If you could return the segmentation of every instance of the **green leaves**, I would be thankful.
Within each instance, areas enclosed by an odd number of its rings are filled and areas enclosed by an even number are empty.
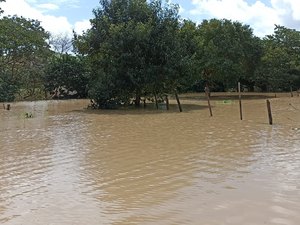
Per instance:
[[[17,92],[18,88],[18,84],[14,81],[12,80],[10,75],[2,72],[0,75],[0,102],[8,102],[13,101],[15,97],[15,93]]]
[[[233,22],[227,19],[222,20],[213,19],[209,21],[204,20],[199,27],[199,52],[198,57],[199,61],[199,65],[203,70],[204,79],[206,79],[208,83],[221,82],[225,85],[225,89],[234,88],[239,80],[247,80],[254,75],[254,68],[259,62],[261,51],[258,38],[253,35],[252,30],[248,25],[244,25],[239,22]]]
[[[255,71],[260,61],[262,49],[260,40],[254,36],[251,28],[247,25],[227,20],[215,20],[205,21],[199,26],[190,21],[179,21],[178,6],[167,4],[159,0],[154,0],[149,2],[142,0],[129,0],[125,1],[117,0],[102,0],[100,8],[94,10],[95,18],[91,20],[92,28],[81,36],[76,36],[75,42],[79,53],[88,57],[91,70],[90,97],[104,102],[109,100],[139,98],[136,93],[145,97],[167,93],[179,88],[183,90],[199,81],[205,81],[211,84],[218,83],[225,89],[233,88],[239,80],[253,86]],[[97,91],[101,92],[100,96]]]
[[[95,99],[101,107],[106,106],[105,102],[111,102],[111,99],[118,104],[128,103],[130,98],[157,94],[167,92],[177,86],[176,80],[179,76],[178,65],[181,56],[178,35],[179,24],[178,17],[178,8],[173,5],[165,4],[163,5],[161,1],[155,0],[149,3],[144,0],[129,0],[125,1],[117,0],[102,0],[100,8],[94,10],[95,18],[91,20],[92,28],[82,36],[76,36],[75,43],[80,54],[87,54],[91,69],[90,97]]]
[[[76,91],[76,96],[82,98],[87,96],[87,86],[89,78],[89,74],[86,68],[84,58],[77,57],[66,54],[63,55],[55,56],[51,61],[48,66],[43,80],[45,85],[46,90],[51,92],[57,89],[62,88],[67,91],[71,92]]]
[[[34,94],[35,89],[41,86],[41,78],[43,74],[43,70],[48,55],[50,51],[47,41],[49,36],[40,25],[39,21],[27,19],[20,17],[14,16],[12,17],[3,17],[0,21],[0,77],[8,76],[12,83],[16,83],[20,84],[19,88],[26,90],[26,96],[20,96],[23,97]],[[11,89],[16,91],[19,89],[15,88]]]
[[[274,34],[266,37],[263,41],[264,54],[261,59],[261,64],[256,73],[256,81],[258,86],[265,90],[281,91],[284,90],[286,91],[290,89],[290,87],[298,88],[297,84],[300,80],[300,63],[299,59],[300,53],[300,32],[295,30],[276,25],[274,30]]]

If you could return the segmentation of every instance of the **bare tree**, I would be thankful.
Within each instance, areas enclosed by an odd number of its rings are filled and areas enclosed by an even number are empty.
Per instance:
[[[50,40],[49,38],[49,43],[55,52],[59,53],[60,54],[65,54],[71,52],[73,49],[73,42],[71,37],[70,37],[66,34],[60,34],[58,35],[51,35]]]

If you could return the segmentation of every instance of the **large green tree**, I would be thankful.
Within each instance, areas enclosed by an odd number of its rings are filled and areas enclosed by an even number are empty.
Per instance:
[[[180,58],[176,64],[180,61],[181,65],[179,68],[181,75],[179,79],[178,78],[180,90],[185,91],[196,91],[203,90],[202,86],[199,90],[199,84],[203,79],[199,75],[202,73],[203,69],[199,64],[199,62],[202,57],[202,51],[200,51],[200,47],[202,42],[202,38],[200,34],[199,27],[193,22],[189,20],[183,20],[180,25],[179,33],[180,49]]]
[[[250,27],[239,22],[234,22],[225,19],[221,20],[215,19],[210,20],[204,20],[199,27],[200,38],[199,43],[199,65],[202,69],[203,78],[209,83],[221,83],[224,89],[235,88],[238,81],[243,81],[253,87],[253,78],[255,69],[259,62],[261,54],[261,48],[259,38],[255,37],[251,28]]]
[[[7,92],[15,94],[11,90],[17,91],[19,95],[23,98],[34,95],[36,90],[42,87],[42,78],[44,67],[47,62],[47,58],[50,51],[49,46],[47,42],[48,38],[48,33],[43,29],[38,21],[34,20],[26,19],[22,17],[12,16],[14,17],[3,17],[0,21],[0,78],[9,77],[5,80],[9,83]],[[2,88],[1,92],[5,92],[6,88]]]
[[[94,10],[94,14],[95,18],[91,20],[92,28],[81,36],[75,36],[75,42],[79,53],[88,57],[92,73],[92,78],[90,83],[89,92],[91,98],[95,99],[100,107],[108,107],[112,104],[128,103],[131,98],[135,98],[135,104],[139,105],[141,96],[147,97],[153,95],[161,95],[172,90],[178,85],[177,78],[180,76],[179,71],[181,65],[180,44],[178,37],[179,22],[178,10],[177,6],[168,4],[158,0],[154,0],[149,2],[145,0],[101,0],[99,8]]]
[[[295,88],[299,88],[300,78],[300,32],[296,30],[276,25],[274,30],[274,34],[266,36],[263,40],[264,53],[261,60],[261,64],[256,73],[256,85],[260,87],[265,91],[277,91],[288,90],[292,87]]]
[[[82,98],[87,97],[87,89],[89,74],[86,68],[84,58],[70,55],[66,54],[56,55],[52,58],[47,67],[45,72],[44,81],[45,89],[51,93],[53,97],[59,97],[59,95],[64,95],[64,97],[73,97]]]

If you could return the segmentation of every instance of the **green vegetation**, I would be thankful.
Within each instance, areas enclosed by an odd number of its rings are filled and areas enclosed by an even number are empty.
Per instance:
[[[5,17],[0,20],[0,91],[0,101],[8,101],[13,100],[16,95],[23,95],[22,98],[26,98],[32,96],[37,88],[41,87],[44,70],[50,52],[47,40],[49,36],[40,25],[38,21],[26,19],[25,18],[13,16],[14,17]]]
[[[140,0],[124,1],[115,1],[101,0],[102,7],[94,10],[95,18],[91,20],[92,27],[87,33],[80,37],[76,37],[75,41],[79,53],[87,56],[91,71],[91,76],[89,94],[101,107],[110,107],[111,105],[128,104],[132,98],[135,98],[135,105],[139,105],[141,97],[161,96],[165,93],[170,92],[177,88],[184,59],[181,53],[181,47],[178,32],[180,24],[178,20],[178,10],[176,6],[170,5],[164,5],[159,1],[153,1],[149,3]]]
[[[59,95],[82,98],[87,98],[87,86],[89,78],[89,74],[86,69],[84,59],[66,54],[58,55],[54,56],[48,64],[45,73],[43,81],[45,90],[51,93],[53,97],[59,98],[58,94]],[[74,94],[69,94],[67,93],[74,92]],[[69,92],[64,94],[64,91]]]
[[[203,79],[213,87],[216,86],[217,90],[224,91],[235,87],[238,81],[248,85],[252,90],[254,85],[253,78],[255,69],[259,63],[262,53],[262,49],[260,45],[260,40],[254,36],[252,30],[248,25],[244,25],[238,22],[234,22],[227,20],[218,20],[214,19],[209,21],[204,20],[198,28],[199,31],[200,43],[198,47],[201,52],[199,55],[199,66],[201,69]]]
[[[260,66],[256,68],[256,74],[255,78],[256,82],[256,85],[261,87],[265,91],[285,91],[290,90],[290,86],[295,89],[300,87],[300,32],[295,30],[289,29],[282,26],[276,26],[275,27],[274,34],[268,36],[262,40],[263,50],[264,48],[264,53],[261,58],[261,62]]]
[[[17,97],[23,99],[41,96],[40,92],[46,92],[45,96],[62,97],[90,98],[94,100],[94,106],[101,108],[113,108],[134,103],[138,107],[142,99],[153,99],[164,100],[166,95],[177,92],[194,91],[203,91],[206,84],[214,91],[235,90],[237,82],[241,82],[247,90],[276,91],[286,91],[292,88],[297,90],[300,86],[300,35],[299,31],[276,25],[274,30],[274,34],[261,38],[255,36],[251,27],[236,21],[212,19],[203,21],[198,25],[192,21],[182,20],[178,13],[178,6],[161,0],[100,0],[100,6],[93,11],[95,17],[91,19],[91,28],[81,35],[74,34],[73,40],[65,36],[53,37],[43,29],[38,21],[17,17],[4,17],[0,19],[0,101],[12,101]]]

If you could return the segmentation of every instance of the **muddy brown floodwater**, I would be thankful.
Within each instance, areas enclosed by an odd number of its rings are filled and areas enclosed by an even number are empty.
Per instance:
[[[11,111],[0,109],[0,225],[53,225],[158,224],[232,225],[265,224],[300,225],[300,97],[293,98],[279,98],[271,100],[274,120],[274,126],[268,125],[265,99],[251,99],[243,102],[244,121],[239,120],[239,106],[236,100],[223,101],[218,99],[212,101],[214,117],[210,118],[205,100],[182,98],[184,113],[178,113],[174,101],[170,111],[156,110],[151,106],[144,110],[93,111],[85,110],[88,100],[24,102],[11,104]],[[25,118],[25,112],[32,113],[33,118]]]

